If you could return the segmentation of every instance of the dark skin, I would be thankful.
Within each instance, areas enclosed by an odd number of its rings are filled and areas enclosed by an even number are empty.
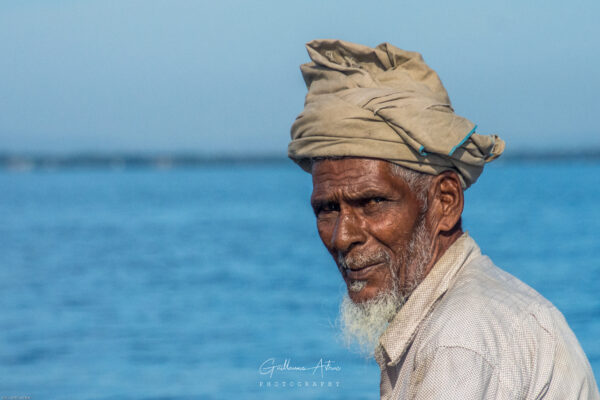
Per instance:
[[[355,280],[366,282],[366,286],[359,291],[347,290],[353,302],[362,302],[370,299],[383,290],[389,289],[392,284],[390,265],[395,270],[401,289],[414,274],[414,266],[409,263],[401,263],[402,255],[411,239],[419,220],[422,205],[404,180],[393,174],[390,163],[382,160],[363,158],[342,158],[344,159],[316,161],[312,168],[313,188],[311,203],[317,218],[317,227],[322,241],[338,265],[343,278],[348,286]],[[425,269],[425,276],[443,254],[462,233],[459,222],[464,205],[463,190],[456,172],[446,171],[434,177],[428,191],[428,210],[424,217],[426,226],[433,237],[430,248],[431,261]],[[348,270],[338,263],[339,255],[349,260],[363,260],[347,264]]]

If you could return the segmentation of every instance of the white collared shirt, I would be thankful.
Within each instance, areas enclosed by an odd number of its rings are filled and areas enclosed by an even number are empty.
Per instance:
[[[381,370],[381,399],[600,399],[594,376],[588,361],[579,343],[560,312],[551,303],[530,287],[494,265],[488,257],[483,255],[474,240],[465,232],[444,254],[394,318],[382,336],[375,355]]]

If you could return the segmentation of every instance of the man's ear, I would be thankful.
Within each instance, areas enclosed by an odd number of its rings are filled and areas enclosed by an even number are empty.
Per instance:
[[[446,171],[436,176],[435,176],[430,186],[428,195],[430,215],[431,215],[430,225],[435,236],[439,234],[444,234],[453,233],[457,228],[460,229],[459,223],[463,209],[464,203],[464,195],[460,179],[455,171]]]

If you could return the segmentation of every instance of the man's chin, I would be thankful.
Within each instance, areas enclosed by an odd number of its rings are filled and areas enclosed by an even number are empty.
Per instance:
[[[346,345],[350,347],[353,344],[357,344],[361,353],[367,356],[372,356],[377,345],[380,336],[384,331],[388,324],[403,304],[403,299],[392,290],[375,292],[377,294],[369,296],[369,291],[368,286],[357,292],[350,291],[354,297],[344,296],[340,308],[340,320],[342,332]]]
[[[357,291],[352,289],[353,288],[348,287],[348,296],[352,302],[358,304],[366,302],[373,299],[377,296],[380,291],[378,288],[371,287],[367,285],[363,288]]]
[[[375,298],[384,292],[392,289],[383,289],[373,284],[367,280],[362,281],[346,281],[347,287],[348,297],[356,304],[364,303]]]

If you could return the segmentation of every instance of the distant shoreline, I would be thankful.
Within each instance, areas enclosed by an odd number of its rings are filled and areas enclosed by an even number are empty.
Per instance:
[[[250,155],[246,156],[232,155],[220,155],[212,156],[193,154],[133,154],[127,153],[107,154],[92,154],[88,153],[61,155],[37,154],[0,154],[0,170],[14,170],[18,171],[56,169],[87,168],[127,169],[134,168],[167,169],[185,167],[192,167],[216,165],[244,165],[281,164],[291,162],[288,158],[282,155]],[[547,162],[600,161],[600,149],[573,151],[517,152],[508,153],[499,158],[497,162]]]

